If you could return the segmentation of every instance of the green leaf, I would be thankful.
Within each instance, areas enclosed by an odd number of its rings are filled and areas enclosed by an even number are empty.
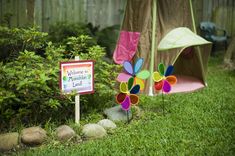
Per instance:
[[[165,67],[164,66],[161,62],[158,66],[159,73],[163,76],[164,74]]]
[[[128,84],[128,90],[131,90],[132,87],[134,82],[134,78],[132,76],[130,79],[129,77]]]

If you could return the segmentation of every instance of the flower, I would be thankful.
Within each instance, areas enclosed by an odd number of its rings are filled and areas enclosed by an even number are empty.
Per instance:
[[[134,65],[134,69],[130,61],[124,61],[123,65],[124,67],[125,72],[119,74],[117,78],[118,81],[121,82],[126,82],[130,79],[129,78],[133,77],[134,79],[134,84],[138,84],[140,86],[140,90],[143,90],[144,88],[144,80],[148,78],[150,75],[149,71],[145,70],[140,71],[142,67],[143,63],[143,58],[139,58]]]
[[[174,67],[171,65],[170,64],[165,72],[164,71],[165,67],[164,66],[161,62],[158,66],[158,68],[159,72],[154,72],[153,75],[153,80],[155,81],[154,88],[155,86],[155,90],[159,91],[161,90],[166,93],[169,93],[171,90],[171,85],[172,85],[176,84],[177,80],[177,78],[173,75],[171,75],[173,71]]]
[[[121,82],[120,85],[120,90],[121,94],[120,92],[116,97],[116,100],[118,104],[121,104],[123,110],[129,110],[132,104],[133,105],[137,105],[139,101],[139,97],[135,94],[138,94],[140,90],[140,85],[134,85],[134,79],[132,76],[128,81],[128,83],[124,82]]]

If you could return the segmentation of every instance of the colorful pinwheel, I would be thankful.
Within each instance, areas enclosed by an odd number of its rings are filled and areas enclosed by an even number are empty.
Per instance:
[[[122,108],[122,109],[127,111],[129,110],[131,105],[135,105],[138,104],[139,100],[139,97],[135,94],[138,94],[140,90],[140,85],[134,85],[134,79],[132,76],[128,81],[128,83],[124,82],[121,82],[120,86],[120,90],[121,94],[120,92],[116,97],[116,100],[118,104],[121,104]]]
[[[132,76],[134,79],[134,84],[138,84],[140,86],[140,90],[143,90],[144,88],[144,80],[148,78],[150,75],[149,71],[145,70],[140,71],[142,67],[144,59],[143,58],[139,58],[134,65],[134,68],[131,63],[132,62],[126,61],[125,60],[123,64],[125,72],[121,73],[118,75],[117,80],[120,82],[127,82]]]
[[[159,91],[161,90],[166,93],[169,93],[171,90],[171,85],[173,85],[177,82],[177,78],[175,76],[171,75],[173,71],[174,67],[171,65],[170,64],[165,72],[164,73],[165,68],[163,64],[161,62],[158,66],[158,68],[159,72],[154,72],[153,75],[153,80],[155,81],[154,88],[155,86],[155,90]]]

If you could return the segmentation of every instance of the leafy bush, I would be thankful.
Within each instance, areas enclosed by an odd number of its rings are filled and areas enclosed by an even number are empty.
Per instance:
[[[86,35],[81,35],[77,37],[68,37],[66,40],[66,45],[67,55],[65,54],[66,57],[71,58],[75,56],[76,55],[80,55],[82,53],[87,53],[89,52],[89,48],[93,46],[97,45],[93,38],[90,37]]]
[[[98,43],[100,46],[105,47],[106,56],[110,58],[112,57],[112,53],[116,45],[116,43],[120,29],[120,25],[115,25],[108,27],[99,30],[99,26],[94,26],[90,23],[86,24],[75,24],[63,22],[59,22],[54,25],[50,26],[49,31],[49,40],[58,44],[65,44],[69,41],[66,39],[70,38],[69,40],[73,42],[75,38],[73,37],[78,37],[82,35],[88,36],[92,37],[88,40],[93,43]]]
[[[114,26],[107,27],[101,30],[96,33],[97,39],[97,43],[103,47],[105,47],[106,52],[106,56],[110,58],[112,57],[114,49],[115,49],[120,29],[120,25],[112,25]]]
[[[65,40],[69,37],[73,37],[71,36],[77,37],[81,35],[85,35],[92,36],[92,31],[91,33],[90,25],[88,25],[80,23],[76,24],[63,22],[59,22],[55,24],[50,26],[49,31],[49,40],[53,42],[61,44],[61,43],[64,44],[68,41]]]
[[[48,33],[39,32],[36,28],[30,28],[26,29],[22,28],[15,28],[11,29],[6,27],[1,27],[0,25],[0,60],[7,60],[17,58],[18,54],[19,56],[19,51],[23,51],[26,50],[30,51],[34,51],[38,54],[44,55],[44,49],[46,45]]]
[[[104,49],[92,42],[92,38],[84,35],[73,37],[66,39],[67,43],[63,46],[57,46],[50,42],[47,43],[45,47],[45,52],[44,56],[38,55],[34,52],[25,50],[19,53],[19,55],[15,60],[10,62],[0,63],[0,73],[1,71],[0,80],[0,114],[1,112],[0,121],[7,123],[13,120],[13,125],[20,120],[25,123],[32,122],[45,122],[50,117],[56,120],[63,120],[67,118],[73,117],[74,107],[74,95],[61,95],[59,88],[59,62],[64,61],[68,61],[67,57],[72,58],[78,54],[82,60],[90,59],[95,60],[95,94],[81,96],[81,107],[83,113],[96,110],[101,110],[108,105],[105,105],[108,101],[113,100],[115,79],[117,75],[115,71],[118,71],[118,66],[105,62],[104,57],[105,53]],[[63,116],[58,116],[58,114],[63,114]]]
[[[74,58],[75,56],[79,56],[83,60],[95,60],[95,68],[94,66],[95,74],[94,78],[95,80],[95,88],[96,92],[95,94],[87,95],[81,97],[83,104],[82,109],[85,111],[94,109],[98,109],[100,110],[106,107],[107,102],[113,100],[113,99],[115,92],[114,87],[115,89],[115,81],[117,76],[117,72],[119,69],[120,71],[119,66],[112,64],[108,63],[104,60],[105,52],[104,48],[103,48],[99,46],[94,43],[91,37],[83,35],[82,35],[78,37],[69,37],[67,40],[67,45],[69,45],[69,56],[70,58]]]
[[[91,110],[95,108],[99,110],[101,110],[105,108],[106,107],[111,107],[107,105],[109,101],[113,101],[114,97],[114,94],[116,94],[115,88],[115,84],[117,75],[117,71],[121,70],[120,69],[118,65],[110,64],[103,60],[103,58],[105,54],[104,48],[102,48],[99,46],[94,46],[89,48],[89,53],[82,53],[81,52],[80,57],[85,60],[87,59],[91,59],[95,60],[95,68],[94,66],[95,73],[95,77],[94,75],[95,81],[95,94],[88,95],[83,98],[87,101],[87,103],[84,107],[85,110]]]
[[[46,118],[45,114],[53,114],[52,110],[56,111],[57,109],[70,103],[68,103],[69,98],[65,98],[60,95],[60,91],[58,85],[58,79],[59,69],[58,62],[62,61],[62,57],[61,52],[64,50],[61,48],[56,48],[49,44],[47,48],[46,54],[46,58],[41,57],[33,52],[23,51],[25,52],[20,52],[19,57],[14,61],[4,64],[6,65],[1,64],[0,70],[2,74],[0,78],[1,82],[0,86],[1,92],[0,103],[1,117],[1,121],[7,121],[14,117],[18,119],[23,119],[27,122],[32,121],[42,121]]]

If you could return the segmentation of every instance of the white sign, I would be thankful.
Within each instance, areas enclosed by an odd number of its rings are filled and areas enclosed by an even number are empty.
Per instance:
[[[61,62],[60,65],[60,87],[62,92],[66,93],[70,93],[73,91],[75,91],[80,94],[86,94],[93,93],[94,91],[94,61],[91,60],[81,61]]]

